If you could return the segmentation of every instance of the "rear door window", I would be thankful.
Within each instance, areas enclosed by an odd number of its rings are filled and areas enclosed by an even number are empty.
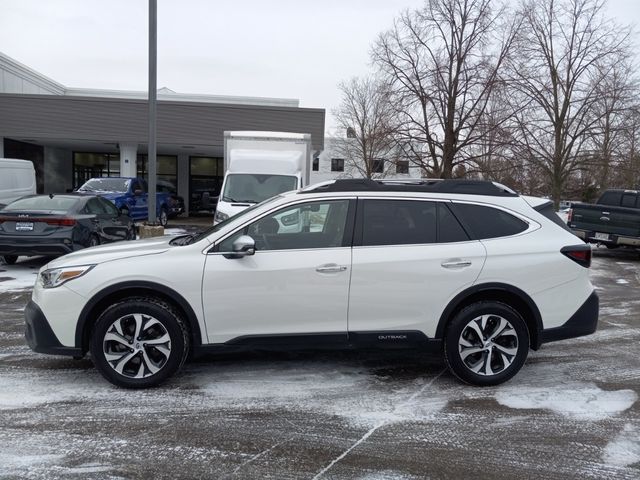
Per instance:
[[[472,204],[456,203],[452,203],[453,210],[456,216],[460,220],[467,231],[476,239],[486,239],[510,236],[515,235],[524,231],[528,228],[528,224],[522,220],[508,213],[493,207]]]
[[[443,203],[438,203],[438,243],[446,243],[468,241],[469,237],[459,222],[452,213],[447,205]]]
[[[362,246],[403,245],[435,243],[437,238],[437,211],[435,202],[406,200],[364,200],[362,203],[363,207],[362,216]]]

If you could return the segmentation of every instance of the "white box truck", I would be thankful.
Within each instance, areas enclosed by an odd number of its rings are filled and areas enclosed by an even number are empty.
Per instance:
[[[302,188],[309,184],[312,152],[310,134],[303,134],[283,132],[239,131],[225,131],[224,136],[224,167],[225,175],[214,218],[214,225],[233,216],[246,208],[283,192]]]
[[[27,195],[36,194],[36,179],[34,166],[32,162],[28,160],[16,159],[0,158],[0,208],[5,205],[10,203],[19,198]]]

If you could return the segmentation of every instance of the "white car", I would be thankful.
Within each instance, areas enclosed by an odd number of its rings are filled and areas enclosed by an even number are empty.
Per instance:
[[[361,180],[337,180],[271,198],[196,236],[184,236],[114,244],[88,249],[56,259],[42,268],[25,314],[27,342],[36,352],[82,356],[89,351],[96,366],[108,381],[123,387],[136,388],[154,386],[176,373],[189,354],[259,348],[360,347],[435,349],[443,352],[451,371],[463,381],[477,385],[496,385],[518,373],[531,349],[538,349],[542,343],[594,333],[598,318],[598,298],[588,278],[592,250],[565,228],[547,200],[520,196],[496,183],[460,180],[426,181],[407,184]]]

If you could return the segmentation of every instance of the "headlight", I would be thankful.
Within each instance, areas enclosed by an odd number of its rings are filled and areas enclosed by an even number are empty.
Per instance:
[[[96,265],[86,265],[84,266],[78,266],[49,269],[40,273],[39,280],[43,288],[54,288],[76,278],[80,277],[92,269]]]
[[[217,209],[214,218],[214,224],[217,223],[221,222],[229,218],[229,215],[226,214],[218,210]]]

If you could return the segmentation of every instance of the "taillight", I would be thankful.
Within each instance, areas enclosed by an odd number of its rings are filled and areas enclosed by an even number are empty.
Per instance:
[[[567,219],[567,223],[571,222],[572,220],[573,213],[573,209],[571,207],[568,211]]]
[[[49,225],[60,226],[73,226],[76,224],[76,220],[72,218],[68,218],[64,217],[62,218],[53,218],[39,219],[39,221],[41,221],[45,222]]]
[[[49,225],[58,226],[72,226],[76,225],[77,221],[75,219],[66,217],[55,217],[35,218],[28,217],[24,218],[18,217],[0,217],[0,224],[8,221],[17,222],[45,223]]]
[[[589,268],[591,264],[592,252],[590,245],[575,245],[561,248],[561,253],[585,268]]]

